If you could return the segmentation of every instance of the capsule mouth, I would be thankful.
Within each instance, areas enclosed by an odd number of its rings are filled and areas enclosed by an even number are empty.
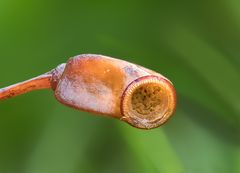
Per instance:
[[[124,92],[122,99],[122,103],[121,107],[123,116],[122,119],[132,125],[139,128],[149,129],[157,127],[164,123],[171,115],[174,112],[176,104],[176,99],[175,90],[170,82],[163,78],[156,76],[145,76],[140,78],[139,78],[129,84],[127,88]]]

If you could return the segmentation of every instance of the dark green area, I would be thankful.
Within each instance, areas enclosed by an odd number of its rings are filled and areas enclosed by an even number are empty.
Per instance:
[[[161,0],[129,1],[116,1],[104,0],[100,1],[16,0],[0,0],[0,88],[4,86],[36,76],[47,71],[64,62],[70,57],[78,54],[89,53],[103,54],[133,62],[157,71],[171,79],[176,88],[178,96],[178,104],[177,111],[170,121],[162,127],[151,131],[141,131],[114,119],[92,116],[87,113],[79,112],[57,103],[51,91],[36,91],[0,103],[0,173],[74,173],[87,172],[120,173],[124,172],[135,173],[240,173],[240,167],[240,19],[239,2],[235,0],[205,0],[199,1],[185,0],[165,1]]]

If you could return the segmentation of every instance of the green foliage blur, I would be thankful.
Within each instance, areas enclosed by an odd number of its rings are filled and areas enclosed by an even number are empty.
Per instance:
[[[57,0],[0,0],[0,88],[41,74],[52,69],[72,56],[85,53],[103,54],[136,63],[159,72],[168,77],[175,85],[178,97],[178,104],[176,113],[164,126],[150,131],[136,129],[115,119],[93,116],[88,113],[80,112],[62,105],[55,100],[52,91],[44,90],[32,92],[0,103],[0,173],[121,173],[240,173],[240,13],[239,8],[240,2],[236,0],[203,0],[199,1],[185,0],[166,1],[162,0],[128,0],[116,1],[104,0],[100,1],[78,0],[61,1]]]

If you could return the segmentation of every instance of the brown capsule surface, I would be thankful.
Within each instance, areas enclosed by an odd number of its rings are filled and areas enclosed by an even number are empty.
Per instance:
[[[157,127],[164,123],[174,111],[176,104],[176,95],[173,86],[169,80],[157,73],[137,65],[124,61],[100,55],[87,54],[74,57],[69,60],[55,90],[55,97],[62,103],[80,110],[101,114],[117,118],[127,122],[133,126],[140,128],[149,129]]]

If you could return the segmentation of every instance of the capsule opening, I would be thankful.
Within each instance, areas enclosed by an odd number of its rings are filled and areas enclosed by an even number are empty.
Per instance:
[[[175,108],[175,91],[171,84],[167,81],[163,79],[159,79],[159,77],[151,76],[143,77],[137,80],[130,84],[128,88],[126,89],[124,97],[122,101],[122,112],[125,120],[129,123],[140,128],[145,128],[150,129],[158,126],[165,122],[173,112]]]
[[[167,103],[168,101],[166,93],[165,93],[163,88],[161,88],[161,85],[154,83],[149,83],[141,85],[137,88],[136,88],[132,95],[131,102],[132,111],[134,112],[143,118],[145,117],[147,119],[154,118],[154,116],[158,116],[162,111],[163,113],[165,108],[166,110]]]

